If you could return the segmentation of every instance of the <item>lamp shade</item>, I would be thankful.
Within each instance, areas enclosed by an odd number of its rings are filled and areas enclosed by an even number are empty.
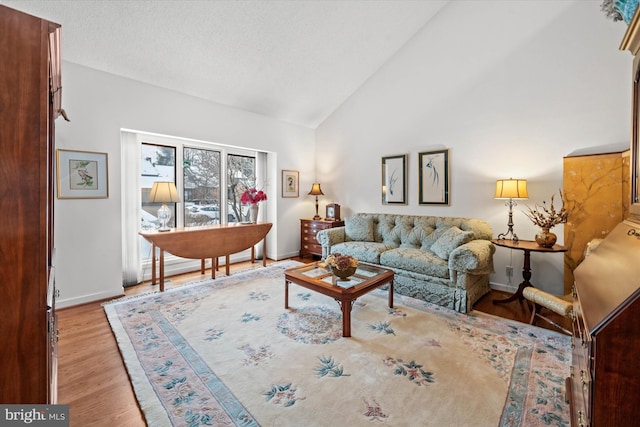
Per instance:
[[[527,186],[527,181],[522,179],[513,179],[512,178],[508,179],[496,180],[496,188],[494,198],[497,199],[528,199]]]
[[[319,183],[314,183],[313,182],[311,191],[307,194],[310,195],[316,196],[320,195],[324,195],[324,193],[322,191]]]
[[[180,201],[177,189],[173,182],[154,182],[148,198],[148,203],[175,203]]]

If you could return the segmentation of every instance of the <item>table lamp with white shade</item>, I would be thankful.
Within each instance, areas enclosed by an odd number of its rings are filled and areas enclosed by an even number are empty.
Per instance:
[[[148,203],[162,203],[162,206],[158,210],[157,217],[161,222],[161,226],[157,231],[168,231],[167,223],[171,217],[171,211],[167,205],[167,203],[176,203],[180,201],[177,189],[173,182],[164,182],[159,181],[154,182],[148,198]]]
[[[502,233],[498,235],[498,239],[506,239],[509,235],[515,243],[519,240],[513,229],[513,213],[512,208],[517,205],[514,199],[528,199],[527,186],[527,181],[523,179],[511,179],[501,179],[496,181],[496,189],[494,197],[496,199],[507,199],[505,206],[509,207],[508,222],[508,229],[506,233]]]

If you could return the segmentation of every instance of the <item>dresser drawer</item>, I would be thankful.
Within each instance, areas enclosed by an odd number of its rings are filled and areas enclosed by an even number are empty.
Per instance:
[[[311,232],[307,233],[303,233],[301,236],[301,243],[304,244],[318,244],[316,237],[316,232]]]
[[[302,228],[305,230],[317,232],[318,231],[324,229],[332,228],[330,223],[325,223],[317,221],[303,221],[302,224]]]
[[[322,256],[322,246],[318,244],[314,244],[308,243],[309,244],[303,243],[301,247],[301,249],[303,252]]]
[[[318,242],[316,236],[319,231],[336,227],[343,226],[345,222],[341,221],[331,221],[307,219],[301,219],[300,248],[300,256],[303,257],[306,255],[313,255],[322,256],[322,247]]]

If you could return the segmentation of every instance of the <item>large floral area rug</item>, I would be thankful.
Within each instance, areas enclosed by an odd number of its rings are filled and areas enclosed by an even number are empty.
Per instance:
[[[466,315],[397,294],[393,310],[387,307],[387,290],[378,290],[357,300],[352,308],[352,338],[342,338],[341,313],[337,301],[295,285],[290,285],[289,309],[284,309],[284,270],[300,263],[286,261],[211,280],[204,280],[159,293],[114,301],[104,306],[127,367],[138,400],[150,426],[352,426],[373,425],[406,426],[569,426],[569,413],[564,398],[564,381],[569,373],[569,337],[532,326],[477,313]]]

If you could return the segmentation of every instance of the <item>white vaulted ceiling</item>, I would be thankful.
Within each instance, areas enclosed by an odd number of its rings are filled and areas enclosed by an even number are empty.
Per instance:
[[[64,60],[289,122],[315,128],[382,66],[449,1],[442,1],[338,1],[146,1],[132,0],[110,1],[26,1],[0,0],[2,4],[61,24],[63,28],[62,56]]]

